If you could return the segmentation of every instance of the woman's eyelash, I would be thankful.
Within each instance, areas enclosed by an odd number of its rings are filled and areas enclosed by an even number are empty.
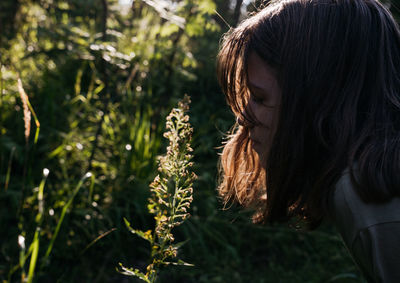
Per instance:
[[[262,103],[263,101],[263,99],[259,97],[258,97],[251,93],[251,95],[250,96],[253,101],[257,103]]]

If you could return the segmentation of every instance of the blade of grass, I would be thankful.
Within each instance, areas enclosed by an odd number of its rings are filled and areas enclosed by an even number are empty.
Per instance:
[[[30,283],[32,283],[34,276],[34,271],[35,269],[38,256],[39,248],[39,234],[40,230],[38,227],[35,232],[33,241],[32,246],[33,248],[30,263],[29,267],[28,278],[27,282]]]
[[[25,247],[24,236],[23,239],[23,244],[21,243],[19,243],[21,248],[19,260],[19,263],[10,269],[9,273],[8,274],[8,278],[7,282],[11,282],[11,278],[14,273],[20,268],[22,268],[25,264],[26,259],[32,254],[33,249],[33,245],[31,244],[29,248],[27,253],[24,252],[26,251]],[[24,270],[22,270],[21,274],[22,280],[20,281],[24,281],[25,275],[25,274]]]
[[[92,203],[93,196],[93,192],[95,181],[95,177],[93,173],[91,176],[91,181],[89,189],[88,204],[91,205]]]
[[[5,191],[7,191],[8,187],[11,174],[11,170],[12,162],[13,155],[15,150],[15,146],[13,147],[12,147],[9,160],[8,165],[6,176],[5,183]]]
[[[58,235],[60,228],[62,224],[67,211],[69,207],[72,203],[76,195],[79,191],[81,187],[86,179],[91,177],[93,175],[89,172],[88,171],[81,179],[78,183],[68,201],[64,206],[61,213],[60,218],[58,222],[53,235],[50,242],[43,259],[44,264],[47,260],[52,250],[55,241]]]
[[[4,93],[4,85],[3,70],[3,66],[0,62],[0,105],[2,105]]]
[[[100,235],[96,238],[90,243],[86,246],[84,250],[80,253],[80,255],[84,254],[86,251],[87,250],[92,246],[98,241],[112,232],[118,229],[116,228],[112,228],[112,229]]]
[[[86,62],[85,60],[80,68],[79,68],[76,76],[74,90],[75,88],[75,95],[80,95],[81,91],[81,84],[83,72],[84,69],[86,64]]]
[[[39,186],[38,197],[38,213],[36,217],[37,226],[35,232],[33,241],[31,245],[32,249],[32,253],[30,261],[28,274],[28,278],[27,282],[32,283],[32,282],[34,278],[35,269],[38,257],[40,242],[40,238],[41,224],[43,219],[44,205],[44,199],[43,201],[44,193],[44,189],[45,185],[49,172],[49,171],[46,167],[43,171],[43,177],[41,182]]]

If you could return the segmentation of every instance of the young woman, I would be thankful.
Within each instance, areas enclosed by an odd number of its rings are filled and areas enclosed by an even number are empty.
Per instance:
[[[224,147],[221,159],[223,175],[219,190],[225,201],[233,200],[256,210],[253,220],[267,222],[286,221],[293,217],[304,219],[312,228],[318,226],[323,219],[331,219],[338,229],[349,251],[369,282],[400,282],[400,34],[398,26],[386,8],[376,0],[285,0],[274,1],[227,33],[223,40],[218,59],[218,77],[228,103],[237,117],[236,130]]]

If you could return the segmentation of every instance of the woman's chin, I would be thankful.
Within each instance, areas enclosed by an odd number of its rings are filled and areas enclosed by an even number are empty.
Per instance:
[[[256,152],[261,163],[261,164],[265,163],[263,161],[265,153],[265,145],[262,144],[262,143],[255,141],[252,140],[252,147],[255,152]]]

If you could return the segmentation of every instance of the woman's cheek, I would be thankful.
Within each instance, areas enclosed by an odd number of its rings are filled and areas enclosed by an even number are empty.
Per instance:
[[[270,128],[272,127],[273,117],[273,113],[272,109],[268,109],[267,107],[263,106],[262,105],[256,115],[257,118],[261,123],[264,127]]]

